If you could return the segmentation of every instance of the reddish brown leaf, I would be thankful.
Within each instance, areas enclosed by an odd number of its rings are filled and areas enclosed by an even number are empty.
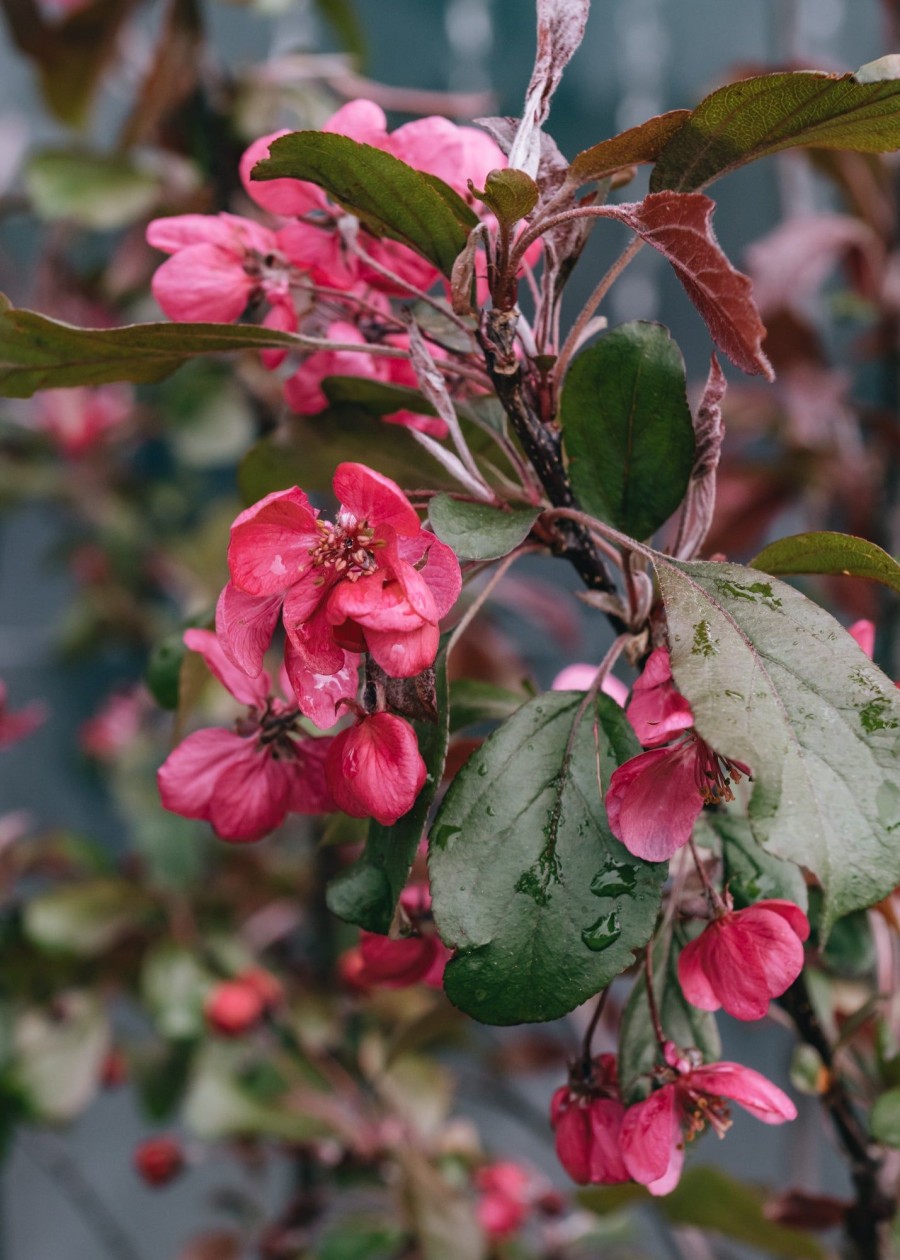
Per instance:
[[[667,258],[706,324],[715,343],[736,365],[749,374],[758,374],[774,379],[772,368],[762,349],[765,329],[754,301],[751,280],[733,267],[717,242],[711,223],[714,202],[703,194],[663,192],[648,195],[642,202],[605,207],[601,213],[624,223]]]
[[[683,508],[674,554],[681,559],[691,559],[698,554],[712,523],[715,505],[717,472],[725,431],[721,406],[727,387],[727,381],[714,353],[703,396],[694,416],[696,456]]]
[[[841,1200],[834,1197],[814,1194],[799,1190],[789,1190],[766,1204],[764,1210],[765,1218],[788,1228],[813,1231],[832,1229],[842,1225],[848,1210],[852,1205],[849,1200]]]
[[[690,110],[680,109],[653,117],[641,124],[593,146],[576,155],[569,169],[569,181],[574,187],[592,180],[598,180],[614,172],[630,166],[655,161],[663,149],[690,115]]]

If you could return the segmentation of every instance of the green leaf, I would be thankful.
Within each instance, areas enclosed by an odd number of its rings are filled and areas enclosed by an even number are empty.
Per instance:
[[[701,1166],[687,1170],[674,1192],[656,1199],[643,1187],[629,1186],[587,1189],[579,1192],[577,1199],[586,1206],[601,1211],[615,1210],[627,1203],[645,1204],[651,1206],[673,1224],[711,1232],[736,1242],[745,1243],[781,1260],[825,1260],[829,1252],[809,1234],[781,1226],[767,1218],[766,1209],[768,1195],[765,1190],[739,1181],[716,1168]]]
[[[143,929],[154,912],[153,902],[139,886],[132,882],[115,878],[104,878],[86,882],[62,886],[31,899],[25,907],[24,918],[25,931],[30,940],[43,949],[63,951],[83,957],[93,957],[108,950],[126,936]]]
[[[686,191],[700,188],[726,172],[758,158],[789,148],[810,146],[865,152],[889,152],[900,146],[900,82],[893,80],[859,83],[852,74],[836,75],[804,71],[768,74],[729,84],[708,95],[691,113],[660,154],[650,180],[651,192],[666,189]]]
[[[244,503],[253,503],[270,492],[298,485],[308,492],[329,493],[336,466],[349,458],[371,465],[403,487],[416,487],[422,484],[424,463],[428,486],[458,488],[457,483],[440,465],[431,460],[403,426],[387,424],[362,409],[341,405],[307,419],[294,418],[276,435],[263,439],[248,452],[238,469],[238,483]]]
[[[205,1028],[203,1009],[204,1000],[215,979],[192,952],[171,942],[163,941],[145,957],[141,974],[141,996],[161,1036],[172,1041],[193,1039],[201,1036]]]
[[[690,110],[675,110],[649,119],[641,124],[589,148],[576,155],[570,166],[567,179],[573,187],[592,181],[598,181],[624,168],[656,160],[666,145],[690,116]]]
[[[158,203],[161,193],[161,183],[158,175],[121,154],[105,155],[67,150],[48,150],[32,156],[24,171],[25,189],[38,216],[51,220],[64,218],[84,227],[100,230],[110,230],[124,227],[147,215]]]
[[[420,391],[408,387],[390,384],[362,377],[344,376],[328,376],[323,379],[322,388],[329,402],[334,405],[346,404],[355,405],[379,417],[403,410],[431,416],[437,415],[436,410]]]
[[[450,732],[454,733],[468,726],[491,721],[502,721],[509,717],[531,697],[529,693],[512,691],[482,680],[468,679],[458,679],[450,683]]]
[[[25,310],[14,308],[0,294],[0,396],[27,398],[40,389],[99,384],[116,381],[143,383],[160,381],[188,360],[198,355],[271,347],[308,349],[306,340],[293,334],[247,325],[188,323],[148,323],[109,329],[80,328]]]
[[[655,323],[634,322],[615,329],[574,359],[563,386],[559,411],[569,472],[575,493],[585,510],[636,538],[648,538],[678,508],[687,490],[695,455],[693,423],[686,393],[684,363],[680,351],[666,329]]]
[[[455,499],[443,493],[432,498],[429,504],[429,520],[434,533],[454,550],[461,561],[487,561],[506,556],[524,541],[540,513],[540,508],[506,510],[481,503],[473,503]]]
[[[654,996],[665,1036],[682,1048],[697,1047],[706,1062],[718,1060],[721,1050],[715,1016],[690,1005],[683,996],[677,973],[677,960],[681,948],[669,931],[660,933],[653,947]],[[630,1104],[647,1096],[650,1091],[650,1073],[659,1060],[659,1052],[647,999],[646,972],[642,967],[622,1015],[619,1037],[618,1070],[623,1099]]]
[[[475,196],[487,206],[501,223],[511,227],[531,213],[538,201],[540,189],[533,179],[523,170],[509,168],[488,172],[483,190],[473,190]]]
[[[830,531],[819,531],[800,534],[780,539],[764,548],[750,563],[750,567],[773,575],[792,574],[819,574],[852,576],[873,580],[900,592],[900,564],[883,549],[863,538]]]
[[[411,810],[391,826],[384,826],[373,820],[370,825],[365,850],[357,862],[331,882],[326,891],[326,899],[329,909],[340,918],[373,932],[386,934],[391,927],[398,901],[424,833],[429,813],[441,780],[447,753],[449,708],[446,655],[442,652],[435,664],[436,705],[439,717],[437,723],[413,722],[419,744],[419,750],[427,769],[427,778]]]
[[[895,1148],[900,1148],[900,1089],[892,1089],[880,1096],[872,1110],[869,1121],[871,1134],[875,1140]]]
[[[470,230],[478,224],[477,216],[453,189],[436,177],[416,170],[388,153],[338,134],[318,131],[301,131],[282,136],[270,146],[270,157],[256,164],[250,176],[254,179],[297,178],[315,183],[378,235],[386,235],[422,254],[449,278],[455,259],[464,247]]]
[[[758,844],[747,819],[731,811],[702,813],[695,830],[695,840],[699,840],[698,832],[707,829],[720,838],[725,879],[728,888],[739,908],[746,907],[764,899],[778,898],[790,900],[805,911],[808,903],[807,887],[802,873],[797,866],[769,853]]]
[[[632,952],[648,939],[654,926],[666,865],[646,863],[630,855],[611,834],[601,802],[602,788],[618,765],[640,751],[623,711],[604,695],[572,730],[584,693],[561,692],[544,694],[525,704],[483,743],[452,782],[432,828],[429,860],[435,916],[443,940],[457,951],[445,973],[445,989],[452,1002],[484,1023],[505,1024],[555,1019],[594,995],[632,962]]]
[[[788,585],[737,564],[681,563],[656,555],[655,563],[668,618],[673,673],[678,686],[691,702],[697,730],[720,754],[749,764],[755,781],[748,815],[755,839],[775,854],[815,872],[825,890],[824,935],[841,915],[872,905],[900,883],[900,783],[897,776],[900,747],[900,693],[831,616]]]
[[[166,636],[155,645],[150,653],[145,673],[145,682],[153,697],[162,708],[174,711],[179,707],[181,670],[187,651],[183,641],[183,632],[179,631]]]

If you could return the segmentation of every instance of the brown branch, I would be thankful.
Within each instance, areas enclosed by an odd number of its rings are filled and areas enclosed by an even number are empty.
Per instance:
[[[857,1198],[846,1214],[845,1230],[855,1260],[878,1260],[883,1254],[882,1225],[893,1217],[897,1209],[897,1199],[884,1191],[881,1185],[882,1159],[874,1152],[866,1129],[840,1076],[835,1070],[833,1049],[814,1010],[803,973],[778,1001],[791,1016],[803,1041],[817,1051],[828,1074],[829,1085],[820,1098],[828,1113],[847,1161]]]

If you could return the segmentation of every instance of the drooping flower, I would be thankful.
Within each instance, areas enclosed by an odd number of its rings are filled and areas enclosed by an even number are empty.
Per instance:
[[[6,748],[30,735],[46,720],[46,708],[39,702],[32,702],[23,709],[13,712],[7,707],[7,684],[0,679],[0,749]]]
[[[431,899],[427,884],[414,882],[402,891],[400,899],[407,934],[397,937],[390,937],[365,931],[361,932],[358,946],[342,955],[340,969],[343,978],[351,987],[362,990],[370,988],[404,988],[419,982],[438,989],[442,986],[443,973],[451,954],[437,934],[430,911]]]
[[[704,806],[734,799],[730,785],[751,773],[748,766],[715,752],[692,727],[693,717],[688,701],[677,692],[672,676],[668,650],[660,647],[652,652],[635,686],[626,711],[639,739],[649,749],[624,763],[612,774],[606,797],[608,820],[614,835],[635,855],[650,861],[664,861],[689,840],[697,817]]]
[[[641,674],[634,684],[631,697],[626,709],[628,717],[642,745],[647,748],[659,746],[693,725],[693,716],[689,703],[675,688],[668,650],[661,647],[655,649],[648,658]]]
[[[691,1141],[709,1125],[721,1138],[732,1124],[726,1099],[735,1102],[765,1124],[779,1124],[796,1118],[796,1108],[784,1092],[756,1071],[732,1062],[719,1062],[703,1066],[696,1051],[683,1053],[671,1042],[667,1042],[664,1050],[667,1067],[659,1074],[666,1082],[645,1100],[628,1108],[621,1126],[620,1147],[625,1167],[632,1179],[647,1186],[652,1195],[668,1194],[677,1184],[683,1167],[685,1143]]]
[[[329,788],[337,806],[352,817],[372,817],[383,825],[391,825],[411,808],[425,781],[427,770],[419,751],[417,737],[411,725],[401,717],[383,712],[361,716],[354,725],[335,735],[325,761],[325,772]]]
[[[587,1080],[579,1070],[573,1070],[569,1083],[556,1091],[551,1101],[551,1124],[556,1133],[555,1144],[557,1157],[565,1170],[578,1184],[615,1184],[629,1179],[620,1150],[620,1135],[625,1109],[619,1094],[615,1055],[605,1054],[594,1058]]]
[[[452,608],[461,586],[460,566],[452,550],[422,528],[415,510],[395,483],[360,464],[344,463],[337,468],[332,486],[341,506],[334,524],[320,519],[300,488],[275,492],[241,514],[232,526],[229,560],[231,580],[217,607],[217,632],[231,659],[251,676],[257,674],[281,611],[288,639],[286,665],[302,711],[318,721],[310,710],[316,703],[316,686],[309,679],[336,675],[347,669],[351,654],[367,650],[390,677],[411,677],[433,664],[439,642],[438,621]]]
[[[269,676],[264,670],[253,680],[232,664],[212,632],[192,628],[184,633],[185,645],[202,654],[210,670],[236,699],[249,707],[247,717],[236,722],[235,729],[207,728],[192,733],[175,748],[158,771],[157,782],[164,807],[183,816],[209,821],[220,838],[235,842],[248,842],[260,839],[282,823],[287,813],[317,814],[334,808],[325,780],[324,761],[331,740],[296,737],[297,709],[272,695]]]
[[[689,731],[677,744],[649,750],[627,761],[612,774],[606,797],[606,807],[611,830],[632,854],[649,861],[667,860],[690,839],[694,824],[704,806],[734,799],[730,784],[751,773],[745,764],[720,756],[693,731]]]
[[[722,1008],[737,1019],[750,1020],[762,1018],[767,1012],[770,999],[783,994],[801,972],[804,960],[803,942],[809,937],[810,927],[807,917],[800,908],[788,900],[768,898],[740,911],[728,910],[708,923],[701,934],[683,949],[678,960],[679,981],[687,1001],[701,1009],[710,1011]]]

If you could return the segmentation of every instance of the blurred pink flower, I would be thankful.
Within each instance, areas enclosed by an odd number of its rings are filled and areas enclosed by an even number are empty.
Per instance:
[[[504,1160],[485,1165],[476,1172],[475,1181],[479,1194],[477,1209],[478,1220],[484,1232],[490,1239],[500,1241],[515,1233],[524,1224],[531,1212],[533,1204],[533,1177],[523,1166],[510,1160]]]
[[[112,760],[130,746],[139,734],[143,717],[151,706],[150,696],[142,687],[135,687],[129,691],[112,694],[106,698],[94,716],[82,723],[79,732],[79,746],[84,753],[99,760]]]
[[[10,711],[7,704],[7,684],[0,679],[0,750],[24,739],[46,721],[47,713],[45,706],[40,702],[33,702],[22,709],[14,712]]]
[[[94,387],[80,386],[40,391],[34,399],[33,424],[36,429],[46,434],[64,456],[71,459],[77,459],[96,446],[108,435],[123,425],[134,409],[133,390],[126,384],[108,384]]]
[[[571,690],[587,691],[593,683],[599,666],[583,663],[573,663],[558,673],[551,683],[551,689],[556,691]],[[607,674],[602,681],[601,690],[610,697],[623,708],[628,696],[628,686],[612,674]]]

